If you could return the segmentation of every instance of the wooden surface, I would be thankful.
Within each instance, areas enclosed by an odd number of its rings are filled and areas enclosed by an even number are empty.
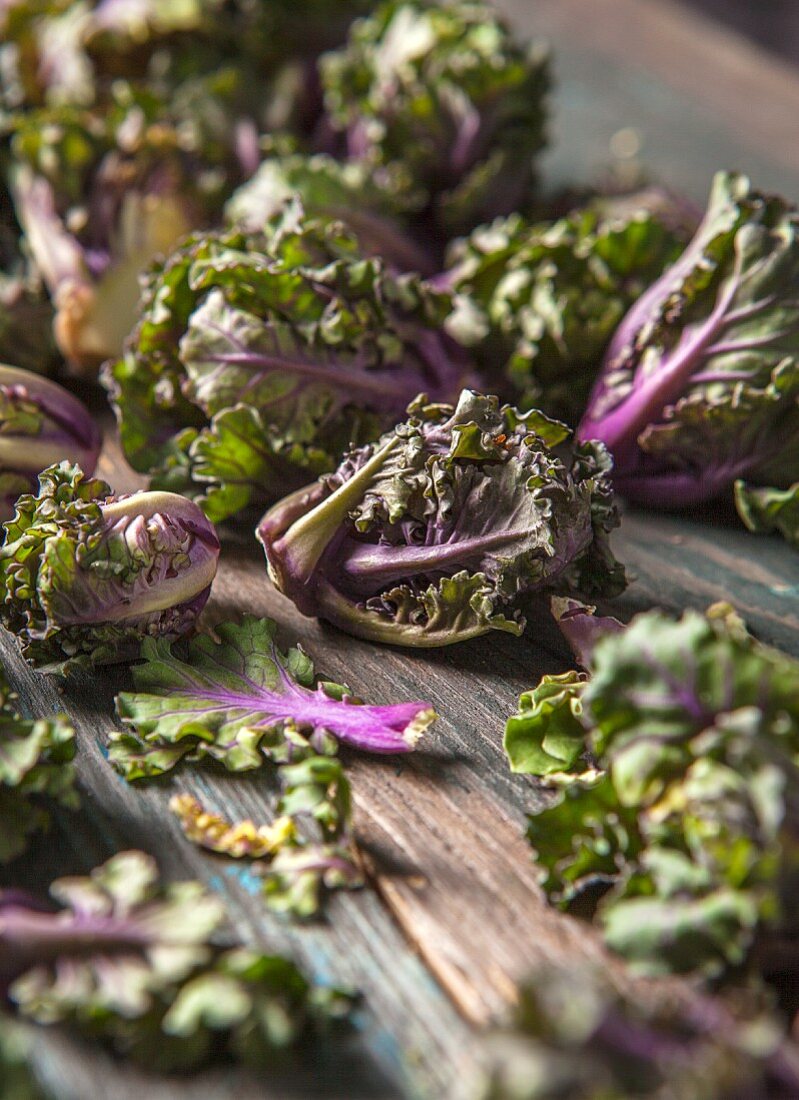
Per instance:
[[[602,954],[593,932],[548,908],[538,891],[523,835],[524,815],[536,796],[533,782],[509,775],[501,748],[502,726],[520,691],[569,664],[565,648],[545,617],[532,623],[522,641],[497,634],[447,650],[416,655],[363,644],[299,615],[267,582],[261,551],[253,541],[239,537],[224,544],[221,568],[207,612],[209,624],[248,611],[276,617],[285,643],[301,640],[322,672],[376,703],[428,698],[441,716],[415,755],[398,760],[346,756],[355,792],[357,834],[370,870],[370,888],[334,897],[325,922],[301,928],[269,916],[245,867],[198,851],[183,840],[166,804],[175,790],[190,790],[213,810],[268,819],[275,791],[265,771],[234,779],[216,767],[189,767],[155,783],[129,787],[109,768],[104,753],[116,691],[127,685],[124,671],[108,671],[59,695],[56,682],[31,672],[17,656],[12,639],[0,636],[0,654],[27,708],[36,714],[64,708],[78,726],[83,813],[59,815],[55,830],[35,845],[33,859],[4,872],[2,880],[40,890],[57,874],[83,872],[122,847],[141,847],[156,855],[167,877],[200,877],[227,901],[231,938],[290,953],[314,977],[359,988],[365,996],[353,1040],[288,1078],[264,1080],[227,1072],[180,1080],[157,1080],[110,1065],[101,1054],[49,1036],[36,1047],[39,1065],[62,1099],[163,1100],[282,1097],[466,1097],[480,1060],[479,1030],[511,1004],[515,984],[538,959]],[[549,158],[550,178],[586,178],[609,163],[612,134],[627,126],[639,132],[643,157],[670,184],[702,200],[714,168],[737,165],[751,171],[759,183],[799,194],[799,147],[794,130],[799,116],[799,80],[724,32],[698,34],[696,17],[683,19],[673,5],[640,0],[506,0],[501,4],[529,26],[531,9],[555,48],[560,82],[556,131],[560,149]],[[617,553],[629,566],[635,581],[615,606],[622,618],[655,604],[674,610],[732,598],[759,637],[799,655],[799,558],[778,540],[751,537],[727,514],[652,517],[629,511],[616,540]],[[121,490],[138,486],[110,440],[99,472]]]

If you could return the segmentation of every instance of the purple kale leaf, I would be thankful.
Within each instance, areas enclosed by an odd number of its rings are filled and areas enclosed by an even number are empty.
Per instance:
[[[616,485],[627,497],[660,506],[679,507],[730,491],[736,478],[784,489],[799,475],[799,422],[796,397],[799,392],[799,214],[783,200],[755,192],[745,177],[721,173],[716,177],[705,217],[683,255],[633,306],[615,333],[578,436],[603,441],[614,457]]]
[[[166,772],[181,759],[197,760],[206,757],[221,761],[232,771],[256,769],[270,759],[279,763],[306,755],[309,747],[318,752],[331,752],[339,742],[371,753],[407,753],[436,716],[428,704],[417,702],[380,706],[363,704],[350,696],[340,684],[316,683],[311,659],[298,647],[281,653],[275,641],[276,623],[246,615],[240,623],[226,623],[216,628],[219,642],[204,634],[189,641],[184,660],[165,641],[146,639],[143,646],[144,663],[132,669],[137,691],[122,693],[117,700],[118,715],[135,733],[113,733],[109,758],[129,780]]]

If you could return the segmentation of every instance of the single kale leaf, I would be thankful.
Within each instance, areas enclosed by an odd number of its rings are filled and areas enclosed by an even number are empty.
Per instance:
[[[127,852],[117,855],[86,878],[64,878],[52,883],[51,896],[65,908],[56,914],[0,894],[0,925],[3,930],[0,967],[5,991],[22,1014],[38,1022],[51,1023],[75,1017],[91,1022],[93,1017],[108,1014],[139,1016],[146,1012],[154,994],[185,978],[199,965],[210,960],[209,936],[223,921],[222,903],[208,895],[198,882],[183,882],[160,888],[154,860],[140,852]]]
[[[520,696],[518,713],[506,721],[504,747],[513,772],[541,775],[573,770],[585,750],[585,729],[581,721],[582,709],[582,695],[587,679],[583,674],[571,673],[545,676],[536,688]]]
[[[446,645],[497,629],[518,634],[524,627],[519,603],[526,594],[543,590],[617,593],[624,585],[624,573],[609,549],[609,533],[618,522],[609,481],[610,465],[603,447],[586,443],[575,450],[562,446],[570,434],[566,427],[535,412],[524,415],[492,398],[464,390],[456,408],[417,401],[408,409],[409,418],[372,445],[349,451],[335,473],[290,496],[265,515],[258,529],[273,581],[305,614],[322,616],[350,633],[372,640],[412,646]]]
[[[17,500],[15,516],[5,524],[5,539],[0,551],[0,578],[4,588],[0,610],[3,625],[17,636],[24,654],[32,661],[66,668],[76,658],[101,663],[124,660],[138,653],[143,636],[177,637],[191,630],[208,597],[217,566],[219,543],[213,526],[195,504],[175,494],[149,492],[117,497],[103,480],[86,478],[80,468],[65,461],[40,473],[38,495],[26,494]]]
[[[237,859],[245,857],[255,859],[273,856],[284,844],[292,842],[296,835],[296,828],[292,818],[284,814],[268,825],[256,826],[250,818],[232,824],[220,815],[208,811],[191,794],[179,794],[170,799],[170,809],[176,816],[187,839],[205,849]]]
[[[47,828],[50,821],[49,805],[57,804],[73,810],[78,804],[74,768],[72,764],[76,749],[73,727],[63,715],[57,715],[44,719],[29,720],[21,718],[15,709],[16,697],[10,690],[4,673],[0,668],[0,822],[0,863],[8,862],[25,851],[30,835]]]
[[[740,480],[735,483],[735,503],[739,514],[750,531],[761,533],[778,532],[792,545],[799,546],[799,481],[782,490],[769,487],[753,487]]]
[[[307,753],[309,746],[318,753],[333,752],[338,742],[376,753],[408,752],[436,716],[427,703],[409,703],[384,706],[366,705],[351,697],[341,685],[316,682],[311,659],[298,647],[281,653],[275,641],[276,623],[246,615],[240,623],[226,623],[216,628],[219,642],[204,634],[190,640],[183,659],[163,640],[145,639],[142,650],[144,661],[132,669],[137,691],[119,694],[116,709],[122,721],[136,733],[112,733],[109,758],[130,781],[163,773],[183,759],[198,760],[207,757],[220,761],[232,772],[259,768],[268,760],[282,762]]]
[[[352,26],[347,45],[322,57],[320,67],[326,107],[332,127],[340,134],[342,154],[366,165],[380,185],[392,195],[398,207],[430,219],[439,235],[452,236],[494,216],[515,210],[529,201],[535,179],[535,158],[545,144],[546,98],[550,83],[547,53],[538,43],[527,47],[518,42],[490,5],[473,0],[440,6],[423,0],[391,0]]]
[[[322,472],[333,469],[344,448],[371,440],[398,418],[415,394],[426,391],[435,401],[456,393],[468,369],[463,351],[441,329],[451,305],[448,293],[433,290],[416,274],[396,275],[381,260],[364,256],[354,235],[340,223],[309,218],[293,202],[258,235],[236,230],[191,238],[151,273],[142,300],[139,323],[130,338],[124,358],[108,368],[105,377],[119,423],[124,452],[136,469],[152,474],[154,486],[183,491],[198,499],[211,517],[219,520],[270,501]]]
[[[640,1097],[692,1100],[699,1096],[712,1100],[763,1100],[776,1095],[790,1095],[799,1090],[799,1063],[794,1045],[783,1038],[780,1021],[774,1016],[748,1006],[734,1017],[722,1003],[692,993],[689,998],[669,987],[625,992],[599,966],[540,966],[524,984],[510,1023],[488,1035],[485,1078],[479,1094],[480,1100],[558,1100],[566,1096],[585,1100],[617,1100]]]
[[[322,891],[360,888],[364,883],[363,875],[349,848],[340,844],[310,844],[281,849],[266,870],[264,892],[267,903],[273,911],[304,919],[314,917],[320,909]]]
[[[728,605],[717,605],[705,615],[687,611],[677,623],[656,612],[637,616],[626,629],[614,628],[593,640],[590,680],[567,679],[547,712],[552,677],[524,699],[525,707],[508,725],[511,761],[541,774],[554,770],[553,757],[579,772],[584,751],[604,770],[593,775],[560,776],[551,801],[530,818],[529,837],[537,853],[544,888],[554,901],[567,904],[589,885],[604,884],[607,889],[596,911],[609,945],[648,974],[690,970],[712,977],[745,963],[758,939],[769,932],[791,935],[797,930],[793,897],[799,878],[796,838],[799,818],[799,663],[754,641]]]
[[[553,597],[550,602],[551,612],[563,636],[569,645],[579,666],[585,669],[591,668],[593,661],[593,652],[598,641],[610,634],[620,633],[627,628],[615,617],[596,615],[596,607],[568,597]]]
[[[799,269],[799,219],[795,208],[780,199],[755,192],[745,177],[720,173],[715,179],[706,216],[683,255],[632,307],[614,334],[578,436],[603,441],[615,458],[614,483],[629,498],[664,507],[679,507],[730,491],[737,477],[753,484],[787,488],[799,474],[799,297],[795,294]]]
[[[51,895],[64,907],[54,914],[16,895],[0,896],[0,987],[19,1015],[42,1025],[65,1024],[87,1037],[104,1041],[116,1051],[156,1070],[187,1069],[205,1062],[212,1055],[226,1054],[255,1065],[271,1064],[283,1052],[346,1015],[352,998],[337,989],[312,988],[290,960],[243,949],[224,950],[211,946],[210,939],[224,917],[222,905],[197,882],[181,882],[161,887],[153,859],[139,852],[123,852],[84,878],[60,879],[51,886]]]
[[[271,824],[256,827],[250,819],[232,824],[217,814],[209,813],[190,795],[175,795],[170,804],[188,839],[206,849],[236,858],[247,858],[264,861],[264,894],[271,909],[300,918],[316,917],[321,905],[323,891],[340,888],[354,889],[364,883],[357,859],[352,831],[350,786],[340,760],[293,745],[291,762],[280,766],[279,775],[283,790],[279,805],[280,816]]]
[[[469,237],[453,243],[449,251],[445,284],[457,292],[456,310],[448,325],[463,343],[474,347],[488,381],[522,408],[535,407],[575,425],[586,407],[606,349],[621,318],[644,291],[680,253],[685,237],[665,224],[662,210],[606,200],[589,204],[556,221],[530,224],[519,213],[475,229]]]

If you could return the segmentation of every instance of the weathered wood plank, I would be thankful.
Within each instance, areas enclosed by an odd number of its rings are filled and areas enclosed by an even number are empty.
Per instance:
[[[799,84],[794,67],[675,0],[536,0],[497,0],[497,5],[525,31],[551,40],[557,84],[553,100],[552,149],[545,159],[546,178],[557,184],[591,183],[619,162],[611,151],[611,139],[622,127],[634,130],[641,146],[635,162],[651,177],[683,191],[704,203],[713,173],[722,167],[751,173],[758,186],[799,197]]]
[[[200,876],[227,900],[232,936],[291,954],[317,977],[360,986],[366,996],[358,1043],[286,1080],[264,1082],[238,1075],[206,1074],[191,1082],[153,1080],[109,1065],[102,1055],[50,1036],[37,1047],[43,1070],[65,1099],[206,1098],[285,1096],[464,1096],[480,1052],[472,1029],[462,1017],[483,1024],[512,1000],[514,983],[538,958],[596,957],[602,951],[591,931],[551,911],[540,898],[522,831],[535,786],[509,774],[501,749],[501,729],[518,693],[545,672],[565,668],[568,658],[555,629],[541,618],[520,643],[501,636],[422,656],[368,646],[300,616],[269,587],[259,550],[245,539],[225,543],[223,565],[207,615],[214,622],[246,610],[277,617],[286,642],[301,639],[321,670],[375,701],[428,697],[443,717],[417,755],[401,761],[346,759],[354,780],[357,831],[378,890],[335,897],[327,924],[296,929],[268,916],[256,894],[257,883],[243,868],[197,851],[183,841],[166,805],[174,790],[189,790],[220,812],[266,817],[274,805],[274,789],[265,774],[233,779],[217,768],[185,769],[174,778],[132,790],[113,774],[103,756],[112,696],[123,682],[115,671],[79,684],[59,699],[54,683],[25,669],[6,638],[0,638],[0,651],[26,704],[38,714],[63,705],[79,724],[84,814],[60,816],[54,833],[35,847],[35,860],[5,873],[38,890],[54,875],[85,870],[121,847],[141,846],[157,855],[169,877]],[[633,126],[641,133],[643,159],[665,181],[702,199],[713,169],[736,165],[752,171],[760,184],[795,192],[799,184],[796,134],[799,82],[727,37],[704,29],[700,45],[692,40],[698,26],[672,5],[629,0],[500,0],[527,28],[549,34],[555,47],[560,84],[556,125],[558,152],[549,159],[550,178],[572,182],[593,177],[610,162],[609,140],[620,127]],[[718,516],[711,525],[692,517],[647,517],[630,510],[616,544],[637,578],[617,606],[624,616],[657,603],[672,610],[731,597],[763,639],[799,654],[799,559],[778,539],[755,539]],[[108,448],[99,471],[123,490],[139,483]],[[776,100],[790,108],[770,116]]]
[[[0,640],[3,661],[27,709],[44,714],[60,707],[72,716],[79,734],[78,766],[84,807],[80,815],[59,815],[57,828],[7,880],[38,891],[57,874],[84,872],[119,849],[137,847],[153,853],[167,878],[198,877],[224,897],[234,940],[290,954],[315,978],[363,991],[367,1006],[360,1018],[362,1052],[350,1049],[347,1088],[365,1095],[456,1095],[456,1085],[463,1075],[474,1070],[469,1033],[442,992],[436,987],[377,897],[368,890],[334,899],[327,922],[303,927],[286,924],[268,914],[260,898],[259,882],[243,866],[201,853],[183,839],[167,803],[176,790],[188,790],[210,806],[232,816],[248,815],[267,821],[274,813],[275,789],[265,774],[233,779],[221,768],[189,769],[174,779],[129,788],[111,769],[102,752],[111,722],[113,691],[124,685],[124,678],[108,670],[100,682],[84,678],[59,697],[54,682],[22,667],[7,636]],[[306,1079],[323,1095],[341,1095],[338,1084],[320,1064]],[[135,1097],[137,1075],[132,1075],[129,1087],[120,1085],[120,1097]],[[284,1096],[283,1085],[275,1091],[262,1088],[251,1095]]]

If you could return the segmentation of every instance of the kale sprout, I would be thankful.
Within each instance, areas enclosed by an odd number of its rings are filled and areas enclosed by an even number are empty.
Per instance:
[[[326,106],[332,126],[341,136],[344,155],[369,167],[379,185],[391,195],[398,209],[431,219],[438,231],[447,236],[523,206],[530,198],[535,176],[535,158],[545,144],[546,105],[549,77],[547,53],[537,43],[527,48],[518,43],[492,7],[477,0],[460,0],[442,5],[423,0],[388,0],[371,15],[354,23],[346,46],[323,57],[320,65]]]
[[[631,1100],[635,1098],[661,1100],[763,1100],[799,1092],[799,1061],[794,1045],[784,1039],[778,1018],[749,1007],[735,1018],[721,1002],[671,988],[644,988],[622,991],[612,977],[597,965],[560,966],[551,964],[538,967],[523,983],[511,1022],[489,1034],[487,1068],[479,1100]]]
[[[565,906],[587,890],[605,889],[597,910],[607,943],[645,973],[693,972],[714,978],[746,963],[765,935],[796,935],[797,917],[794,901],[799,868],[796,840],[799,823],[799,662],[757,643],[727,605],[717,605],[705,615],[687,611],[677,623],[657,612],[641,614],[623,631],[614,620],[597,620],[586,655],[592,674],[549,677],[524,697],[506,729],[506,748],[514,770],[552,775],[554,797],[530,816],[528,836],[537,853],[543,887],[551,899]],[[585,625],[573,621],[567,629],[585,638]]]
[[[187,82],[218,70],[241,71],[243,85],[254,102],[260,97],[262,107],[270,83],[289,58],[311,58],[344,40],[351,18],[369,9],[372,0],[138,0],[132,4],[114,0],[4,0],[0,13],[0,100],[11,110],[63,105],[90,106],[106,102],[117,79],[135,80],[150,89],[168,95]]]
[[[563,449],[570,430],[534,411],[526,414],[468,390],[463,392],[456,408],[417,401],[409,407],[409,418],[375,443],[349,451],[336,472],[286,498],[265,515],[258,528],[273,582],[307,615],[317,615],[360,637],[394,644],[425,647],[447,645],[496,629],[519,634],[525,625],[518,606],[526,594],[543,591],[617,594],[624,585],[624,573],[609,549],[609,532],[618,523],[609,481],[611,466],[603,446],[590,443]]]
[[[444,284],[459,294],[456,312],[450,320],[450,329],[465,344],[474,345],[487,378],[523,408],[534,407],[575,425],[585,408],[605,351],[615,329],[630,306],[679,254],[684,237],[666,225],[667,209],[646,196],[597,200],[555,221],[530,224],[518,213],[477,229],[451,246]]]
[[[193,237],[150,274],[137,324],[123,357],[104,374],[118,419],[124,451],[134,468],[151,473],[153,486],[179,490],[195,498],[215,522],[276,499],[320,473],[333,469],[346,446],[374,439],[397,418],[419,390],[441,401],[457,393],[469,366],[462,351],[440,328],[451,306],[449,295],[429,288],[416,274],[395,275],[381,260],[364,258],[354,236],[339,223],[307,218],[297,204],[291,204],[259,235],[235,230]]]
[[[5,540],[0,550],[0,578],[3,588],[0,616],[4,625],[17,636],[24,654],[35,663],[66,664],[78,657],[101,663],[125,660],[137,654],[144,636],[175,638],[191,631],[207,599],[217,566],[219,544],[214,528],[195,504],[175,494],[152,492],[117,497],[103,480],[86,478],[80,468],[64,462],[39,474],[39,495],[25,494],[17,500],[15,516],[5,523]]]
[[[679,507],[729,493],[737,477],[753,484],[786,488],[799,477],[799,293],[799,214],[784,200],[755,192],[746,177],[721,173],[715,179],[706,216],[683,255],[632,307],[613,336],[578,436],[602,440],[614,456],[614,481],[622,495],[654,506]]]
[[[93,418],[81,403],[58,384],[26,371],[0,364],[0,519],[10,518],[14,513],[14,505],[20,494],[35,491],[39,473],[44,469],[63,460],[80,465],[88,476],[94,472],[101,444],[101,436]]]
[[[13,215],[11,197],[4,182],[0,179],[0,362],[12,362],[20,368],[47,375],[54,374],[60,364],[53,333],[53,308],[37,270],[23,249],[20,229]]]
[[[12,161],[9,173],[16,210],[29,250],[55,305],[55,340],[74,370],[90,375],[104,359],[119,353],[135,318],[140,273],[157,256],[170,249],[183,235],[218,219],[225,199],[253,166],[243,162],[238,146],[236,124],[225,109],[227,90],[222,76],[214,76],[201,93],[166,101],[123,82],[114,84],[114,98],[102,108],[45,107],[15,119],[11,143]]]

